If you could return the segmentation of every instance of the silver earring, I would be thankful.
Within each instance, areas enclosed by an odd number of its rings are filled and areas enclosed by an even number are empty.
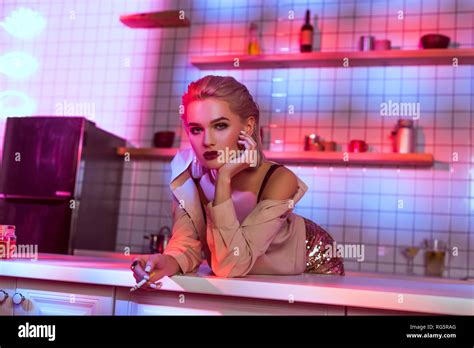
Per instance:
[[[198,179],[202,177],[203,175],[203,168],[201,164],[198,160],[195,154],[192,162],[191,169],[191,170],[193,178]]]

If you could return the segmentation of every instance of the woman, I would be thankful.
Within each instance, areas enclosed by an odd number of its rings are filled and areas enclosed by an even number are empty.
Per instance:
[[[171,239],[163,254],[141,255],[135,259],[132,267],[137,282],[148,278],[148,287],[157,288],[156,283],[165,275],[183,274],[196,271],[205,257],[214,274],[220,277],[240,277],[249,274],[297,274],[306,273],[345,274],[342,259],[326,254],[325,245],[332,245],[333,240],[328,233],[315,223],[292,212],[294,205],[302,198],[308,187],[292,171],[277,163],[266,160],[262,150],[260,134],[259,109],[246,87],[231,77],[207,76],[188,85],[188,90],[183,97],[184,112],[181,117],[192,148],[178,152],[171,162],[172,174],[170,185],[173,195],[173,210],[174,222]]]

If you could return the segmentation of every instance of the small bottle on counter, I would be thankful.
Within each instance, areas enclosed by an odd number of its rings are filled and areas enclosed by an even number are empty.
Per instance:
[[[313,27],[310,23],[310,10],[306,10],[305,24],[302,27],[300,33],[300,52],[311,52],[313,47],[313,31],[314,33]]]
[[[11,225],[0,225],[0,259],[10,259],[12,256],[12,250],[15,248],[16,244],[15,226]]]
[[[247,54],[252,55],[257,55],[261,54],[261,50],[260,46],[258,42],[257,33],[257,28],[258,30],[257,23],[253,22],[250,24],[249,33],[249,43],[247,49]]]

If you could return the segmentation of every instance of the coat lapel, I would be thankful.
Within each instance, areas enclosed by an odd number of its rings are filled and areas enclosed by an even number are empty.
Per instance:
[[[171,162],[171,174],[170,187],[173,194],[179,202],[182,202],[183,208],[189,215],[195,227],[207,258],[209,253],[206,236],[206,227],[202,210],[200,203],[199,194],[195,184],[187,169],[191,163],[193,158],[193,154],[192,149],[183,149],[185,150],[180,150]]]

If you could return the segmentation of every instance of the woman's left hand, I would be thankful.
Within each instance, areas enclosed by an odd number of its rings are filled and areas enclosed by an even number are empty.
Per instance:
[[[243,150],[239,150],[237,156],[219,168],[218,172],[218,176],[223,176],[230,179],[238,173],[243,170],[256,165],[257,161],[257,145],[254,139],[250,135],[243,131],[240,131],[238,143],[243,144],[244,148]]]

